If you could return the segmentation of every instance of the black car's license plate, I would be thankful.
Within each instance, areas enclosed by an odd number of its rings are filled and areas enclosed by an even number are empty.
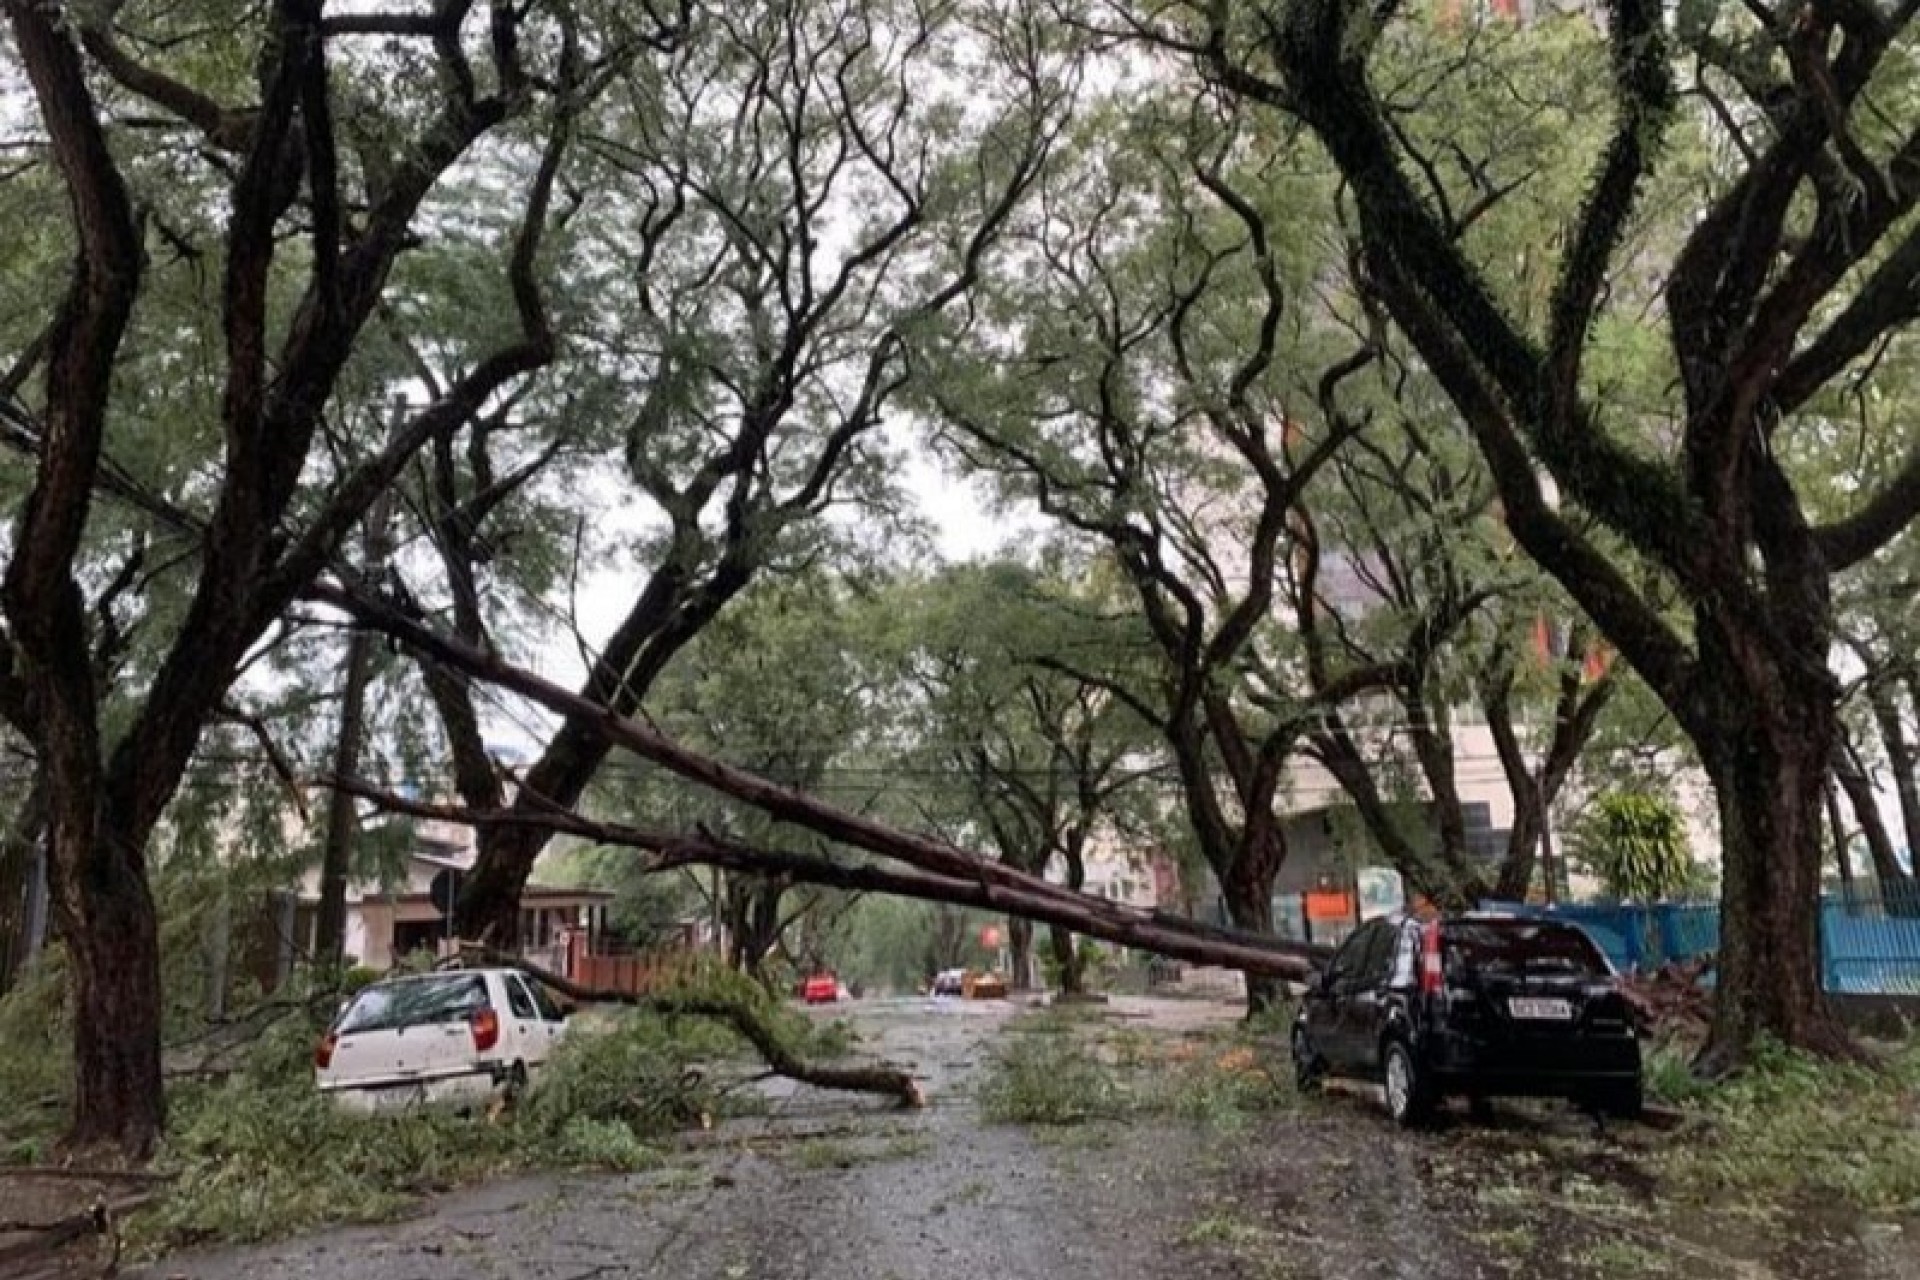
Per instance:
[[[1567,1000],[1556,998],[1509,998],[1508,1005],[1510,1015],[1517,1019],[1552,1021],[1570,1021],[1573,1016],[1572,1006]]]

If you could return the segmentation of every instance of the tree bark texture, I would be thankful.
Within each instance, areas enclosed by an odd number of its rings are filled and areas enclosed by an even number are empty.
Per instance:
[[[35,957],[44,940],[36,934],[43,929],[46,900],[46,871],[43,835],[45,820],[45,789],[37,770],[36,776],[0,834],[0,995],[10,989],[26,965]]]
[[[356,227],[344,226],[320,4],[282,0],[263,16],[257,105],[227,114],[192,90],[144,96],[206,136],[232,181],[223,219],[221,318],[224,342],[220,483],[205,520],[143,495],[140,508],[196,542],[198,579],[123,734],[107,741],[97,665],[113,625],[105,618],[97,645],[77,572],[94,489],[114,487],[101,455],[118,359],[143,274],[142,228],[95,106],[76,33],[104,75],[152,82],[88,10],[9,0],[4,5],[66,194],[78,252],[71,281],[49,328],[35,484],[21,509],[0,595],[10,633],[0,645],[0,712],[34,747],[45,776],[53,908],[68,953],[75,1025],[75,1099],[70,1144],[115,1147],[134,1160],[149,1155],[163,1125],[158,930],[144,851],[250,648],[331,560],[345,535],[427,439],[456,427],[505,384],[551,360],[554,343],[534,286],[533,264],[565,137],[557,130],[532,184],[511,267],[523,339],[492,352],[408,423],[402,440],[340,474],[323,496],[302,491],[301,477],[333,390],[378,302],[420,203],[471,143],[514,109],[505,98],[453,97],[399,160]],[[280,224],[302,195],[312,251],[303,292],[284,321],[270,314]],[[512,17],[502,10],[492,52],[502,78],[513,78]],[[453,8],[430,18],[429,34],[462,16]],[[212,108],[214,122],[181,99]]]
[[[90,804],[75,813],[56,816],[53,826],[53,862],[67,869],[55,898],[61,936],[66,940],[74,1024],[74,1108],[66,1142],[78,1151],[115,1147],[136,1161],[150,1155],[165,1123],[161,1052],[162,993],[159,968],[157,915],[141,862],[142,841],[115,837]],[[91,877],[83,890],[78,883],[81,875]]]
[[[1222,893],[1230,919],[1235,927],[1252,933],[1269,935],[1273,933],[1272,897],[1274,884],[1286,852],[1278,831],[1270,821],[1252,824],[1252,841],[1235,860],[1230,873],[1222,882]],[[1256,1017],[1280,1006],[1286,998],[1286,984],[1274,974],[1243,970],[1247,993],[1248,1017]]]
[[[1510,651],[1500,654],[1483,680],[1482,699],[1497,753],[1514,800],[1515,815],[1494,889],[1501,900],[1524,901],[1531,885],[1537,856],[1548,902],[1557,895],[1551,856],[1551,808],[1592,736],[1617,684],[1611,669],[1590,686],[1584,683],[1583,669],[1593,642],[1586,626],[1575,626],[1569,630],[1554,707],[1554,729],[1538,768],[1529,765],[1512,712],[1513,660]]]
[[[1019,916],[1010,916],[1008,920],[1009,982],[1010,990],[1024,992],[1033,989],[1033,929],[1030,922]]]
[[[347,896],[359,826],[352,796],[336,791],[330,798],[320,877],[320,894],[316,914],[316,962],[326,969],[338,969],[344,961]],[[376,664],[378,636],[367,629],[356,629],[349,635],[342,688],[341,714],[331,769],[338,776],[357,776],[366,734],[366,703]],[[364,576],[376,581],[384,574],[390,552],[393,494],[390,489],[376,498],[366,514]],[[389,448],[402,436],[408,417],[402,400],[393,407],[387,438]]]
[[[346,903],[359,824],[353,796],[336,790],[330,797],[320,872],[320,894],[316,912],[315,962],[323,969],[338,970],[344,962],[346,927]],[[342,684],[340,721],[332,761],[334,773],[344,776],[357,776],[365,730],[366,699],[373,672],[376,638],[371,631],[356,630],[349,639]]]
[[[918,1107],[924,1104],[923,1093],[910,1073],[890,1067],[844,1066],[809,1063],[793,1051],[760,1009],[747,1002],[709,994],[664,994],[641,996],[582,987],[561,976],[528,963],[517,956],[485,948],[469,948],[472,953],[487,963],[517,968],[572,1000],[632,1005],[666,1015],[710,1018],[728,1024],[759,1052],[773,1073],[813,1087],[880,1094],[894,1098],[904,1106]]]
[[[1875,723],[1880,735],[1897,795],[1910,862],[1920,856],[1920,749],[1916,749],[1893,681],[1870,683],[1867,690]],[[1920,714],[1920,705],[1913,709]]]
[[[49,337],[42,453],[35,485],[23,509],[0,593],[13,636],[5,664],[8,717],[35,745],[47,789],[49,858],[60,931],[68,941],[75,1035],[75,1108],[68,1140],[80,1149],[112,1145],[134,1160],[147,1156],[165,1120],[160,1068],[157,922],[146,884],[142,847],[150,824],[108,825],[107,781],[84,596],[74,574],[104,437],[112,369],[139,287],[143,261],[130,196],[112,159],[70,34],[44,5],[15,0],[5,6],[67,193],[80,253]]]
[[[1856,824],[1867,845],[1883,910],[1890,916],[1920,916],[1920,893],[1916,892],[1915,878],[1900,865],[1891,834],[1881,813],[1877,789],[1858,752],[1843,738],[1836,748],[1833,772],[1853,811]]]
[[[1582,363],[1627,254],[1628,234],[1681,99],[1666,11],[1649,0],[1618,0],[1607,12],[1614,118],[1557,266],[1547,325],[1514,312],[1463,249],[1459,219],[1424,190],[1369,73],[1380,30],[1366,6],[1307,0],[1283,8],[1262,47],[1279,67],[1280,83],[1231,59],[1223,9],[1212,11],[1201,58],[1219,82],[1303,120],[1353,191],[1370,294],[1382,300],[1459,412],[1496,484],[1506,525],[1524,551],[1563,586],[1660,698],[1693,741],[1715,787],[1724,828],[1723,949],[1716,1018],[1701,1064],[1720,1071],[1740,1065],[1761,1033],[1816,1052],[1852,1051],[1825,1005],[1815,972],[1821,780],[1835,743],[1840,688],[1828,664],[1835,637],[1831,578],[1885,547],[1920,515],[1920,450],[1909,450],[1892,475],[1830,524],[1815,525],[1774,445],[1775,429],[1920,311],[1911,289],[1920,243],[1905,232],[1920,183],[1887,180],[1878,166],[1859,197],[1833,195],[1835,152],[1849,153],[1848,120],[1912,15],[1885,22],[1822,14],[1805,30],[1810,72],[1740,86],[1778,128],[1691,223],[1660,284],[1684,410],[1678,447],[1665,459],[1642,454],[1614,434]],[[1655,590],[1568,514],[1575,508],[1625,541],[1665,582]],[[1690,605],[1694,625],[1683,633],[1664,612],[1669,591]],[[1889,170],[1905,173],[1908,139]]]
[[[1850,908],[1856,896],[1856,885],[1849,846],[1850,834],[1846,828],[1836,785],[1830,777],[1823,786],[1826,813],[1833,848],[1836,870]]]
[[[1071,930],[1056,924],[1049,927],[1049,946],[1058,976],[1058,994],[1073,997],[1084,995],[1086,991],[1084,960],[1078,938]]]
[[[1733,713],[1726,734],[1704,760],[1718,800],[1724,848],[1721,937],[1714,1016],[1709,1037],[1695,1065],[1704,1074],[1714,1076],[1739,1067],[1755,1037],[1766,1032],[1803,1047],[1851,1057],[1853,1046],[1823,998],[1817,910],[1823,847],[1822,805],[1838,725],[1832,702],[1818,696],[1791,698],[1776,690],[1774,703],[1748,702],[1746,691],[1734,688],[1724,706]]]
[[[728,875],[723,892],[729,967],[760,979],[766,960],[780,941],[783,923],[780,910],[789,886],[783,879],[746,873]]]
[[[925,857],[918,837],[895,833],[895,850],[869,849],[907,866],[851,865],[819,856],[746,845],[703,832],[685,833],[652,831],[565,814],[525,815],[479,814],[390,795],[350,780],[331,780],[393,812],[476,825],[537,821],[551,834],[566,834],[654,855],[649,870],[664,871],[700,865],[858,892],[881,893],[940,903],[928,933],[928,969],[953,968],[963,962],[967,939],[966,917],[952,906],[1013,914],[1113,943],[1199,964],[1252,970],[1279,979],[1304,980],[1331,952],[1327,948],[1204,923],[1080,893],[993,861],[952,850],[938,860]],[[821,802],[809,801],[806,807],[824,813]]]

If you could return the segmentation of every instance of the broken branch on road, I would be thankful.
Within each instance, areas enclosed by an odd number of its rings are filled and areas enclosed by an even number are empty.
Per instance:
[[[574,1001],[585,1003],[616,1003],[666,1015],[702,1017],[727,1023],[761,1055],[775,1074],[818,1088],[878,1094],[894,1098],[906,1107],[923,1107],[925,1098],[912,1074],[890,1067],[839,1067],[803,1061],[786,1043],[778,1029],[757,1009],[747,1002],[712,993],[658,993],[643,995],[585,987],[514,955],[470,944],[461,946],[462,958],[519,970]]]

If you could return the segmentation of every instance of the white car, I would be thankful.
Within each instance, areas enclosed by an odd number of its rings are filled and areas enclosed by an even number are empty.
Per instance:
[[[539,984],[508,968],[446,971],[391,979],[365,987],[344,1008],[314,1052],[316,1086],[341,1106],[370,1113],[433,1104],[479,1104],[499,1090],[523,1088],[550,1054],[565,1030],[564,1015]]]

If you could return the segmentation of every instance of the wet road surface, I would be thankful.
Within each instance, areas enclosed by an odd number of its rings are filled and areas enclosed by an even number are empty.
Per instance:
[[[1178,1214],[1186,1196],[1170,1179],[1179,1169],[1127,1151],[1096,1152],[1098,1162],[1076,1160],[1019,1127],[982,1125],[968,1089],[986,1047],[1015,1008],[1002,1003],[903,1002],[860,1005],[853,1016],[866,1049],[912,1068],[926,1082],[929,1106],[904,1112],[867,1098],[807,1090],[780,1083],[770,1114],[729,1123],[665,1169],[627,1177],[600,1175],[524,1179],[446,1196],[418,1219],[210,1255],[175,1257],[135,1274],[154,1280],[448,1280],[489,1277],[518,1280],[606,1280],[668,1276],[694,1280],[944,1280],[948,1277],[1041,1276],[1062,1280],[1194,1275],[1158,1226]]]
[[[1621,1144],[1565,1110],[1503,1107],[1491,1126],[1454,1121],[1429,1134],[1399,1133],[1363,1090],[1308,1101],[1228,1132],[1170,1120],[1049,1131],[983,1123],[971,1092],[994,1041],[1028,1011],[1007,1003],[914,1002],[863,1002],[850,1010],[864,1051],[910,1066],[927,1084],[928,1108],[906,1113],[869,1099],[773,1083],[770,1110],[700,1136],[665,1168],[638,1175],[551,1176],[516,1180],[444,1196],[409,1222],[345,1229],[277,1244],[169,1259],[135,1274],[145,1280],[634,1280],[972,1280],[1501,1280],[1687,1277],[1691,1280],[1920,1280],[1920,1225],[1868,1224],[1812,1206],[1789,1221],[1742,1218],[1739,1204],[1675,1211],[1642,1162],[1654,1135]],[[1230,1006],[1187,1001],[1118,1001],[1104,1017],[1169,1038],[1233,1020]]]

